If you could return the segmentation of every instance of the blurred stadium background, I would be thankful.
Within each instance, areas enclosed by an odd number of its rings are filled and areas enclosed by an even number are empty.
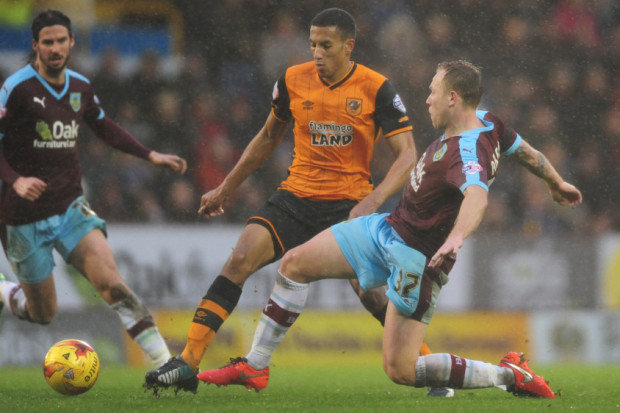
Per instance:
[[[490,205],[481,229],[463,249],[428,333],[432,350],[494,360],[509,350],[527,351],[538,363],[566,362],[620,363],[620,75],[620,4],[614,0],[522,0],[516,3],[487,0],[280,1],[270,0],[141,1],[91,0],[0,0],[0,80],[24,65],[31,46],[30,22],[34,14],[47,7],[62,9],[73,20],[76,42],[70,67],[90,78],[107,113],[143,142],[157,150],[176,152],[189,159],[189,171],[182,179],[110,150],[86,133],[82,140],[84,182],[91,205],[109,223],[109,238],[124,277],[153,310],[173,350],[180,351],[195,304],[218,273],[243,224],[285,175],[292,153],[291,138],[280,147],[275,155],[236,192],[224,216],[207,222],[196,216],[200,195],[219,183],[267,117],[272,84],[288,65],[310,59],[306,34],[311,17],[325,7],[340,6],[355,15],[359,29],[354,59],[390,77],[413,117],[418,150],[436,138],[424,104],[435,67],[440,61],[465,58],[483,67],[485,96],[482,107],[494,111],[549,157],[564,176],[584,192],[584,205],[575,210],[555,207],[542,184],[512,162],[504,161],[490,195]],[[38,364],[48,347],[59,339],[77,336],[95,345],[104,361],[142,364],[141,354],[125,339],[119,323],[82,281],[59,260],[56,275],[61,313],[50,326],[27,325],[5,314],[0,331],[0,365]],[[282,354],[326,353],[379,357],[381,327],[363,312],[347,283],[324,282],[314,285],[309,308],[285,342]],[[275,268],[270,265],[248,280],[237,312],[221,330],[210,358],[218,365],[248,349],[257,313],[271,290]],[[390,152],[380,142],[372,171],[380,181],[390,163]],[[0,269],[12,279],[10,267],[2,257]],[[396,197],[383,208],[390,211]]]

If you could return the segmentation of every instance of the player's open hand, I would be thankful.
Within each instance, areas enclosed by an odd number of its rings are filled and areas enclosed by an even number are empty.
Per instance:
[[[451,258],[449,259],[455,260],[457,255],[458,250],[463,246],[463,240],[459,238],[455,237],[448,237],[444,243],[437,251],[431,259],[428,265],[431,268],[438,268],[442,265],[446,258]]]
[[[223,203],[229,197],[222,193],[219,188],[219,187],[202,195],[201,200],[201,204],[199,209],[198,214],[206,218],[218,216],[224,214]]]
[[[575,186],[571,184],[566,182],[562,182],[559,186],[555,187],[551,187],[549,190],[553,200],[561,205],[565,205],[569,204],[570,206],[575,207],[582,203],[583,198],[581,193]]]
[[[38,178],[34,177],[19,177],[13,184],[13,188],[18,195],[22,198],[26,199],[30,201],[34,201],[38,199],[43,193],[46,190],[47,184],[43,181]]]
[[[162,154],[155,151],[151,151],[149,155],[149,159],[153,164],[166,166],[175,172],[183,174],[187,171],[187,164],[186,160],[176,155],[170,154]]]

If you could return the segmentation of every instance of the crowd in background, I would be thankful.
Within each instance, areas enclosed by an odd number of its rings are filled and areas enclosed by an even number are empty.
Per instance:
[[[614,0],[523,0],[516,2],[485,0],[394,0],[370,1],[340,0],[337,5],[353,13],[359,28],[353,59],[387,76],[394,84],[412,117],[418,151],[438,137],[430,122],[425,102],[436,65],[445,60],[466,59],[483,68],[485,96],[480,107],[494,112],[549,158],[567,180],[583,191],[585,205],[575,210],[557,208],[550,199],[545,186],[515,163],[504,159],[490,194],[489,208],[482,225],[484,230],[531,234],[591,234],[620,230],[620,60],[620,5]],[[189,161],[189,172],[181,178],[152,167],[148,163],[110,150],[96,139],[87,137],[82,141],[84,175],[88,198],[94,210],[109,222],[205,222],[197,214],[201,195],[221,182],[269,114],[272,85],[288,65],[310,60],[308,33],[310,19],[320,10],[336,5],[331,1],[287,1],[233,0],[204,2],[204,7],[191,0],[173,1],[184,17],[184,50],[177,71],[163,71],[164,56],[145,51],[135,71],[126,74],[118,68],[123,57],[112,49],[97,57],[98,65],[81,68],[77,57],[70,66],[90,78],[106,112],[134,136],[157,151],[178,153]],[[237,190],[220,221],[241,223],[262,204],[286,174],[293,153],[291,132],[272,158]],[[393,160],[386,145],[379,142],[373,167],[374,181],[379,182]],[[387,211],[393,207],[396,197],[383,207]]]

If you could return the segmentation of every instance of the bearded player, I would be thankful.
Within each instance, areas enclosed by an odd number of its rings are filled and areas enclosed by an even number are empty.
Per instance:
[[[142,145],[105,114],[87,78],[67,68],[71,50],[75,42],[69,18],[58,10],[47,10],[37,15],[32,24],[33,54],[31,63],[7,78],[0,92],[0,177],[2,184],[0,199],[0,234],[5,252],[17,276],[19,283],[9,282],[0,274],[0,310],[5,307],[20,319],[39,324],[50,324],[57,311],[57,295],[52,272],[55,265],[52,253],[54,249],[89,281],[107,304],[118,314],[129,335],[151,359],[156,366],[162,365],[170,357],[170,353],[148,310],[120,276],[106,238],[106,224],[88,205],[81,186],[82,173],[78,155],[81,128],[85,124],[104,142],[114,148],[183,174],[187,168],[186,161],[175,155],[161,154]]]

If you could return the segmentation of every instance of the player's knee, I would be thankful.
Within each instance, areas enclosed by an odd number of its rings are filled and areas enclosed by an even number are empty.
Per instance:
[[[415,385],[415,375],[412,377],[411,373],[398,368],[386,368],[385,371],[387,375],[394,383],[402,385],[413,386]]]
[[[280,268],[279,272],[292,281],[305,283],[309,281],[304,278],[296,259],[295,248],[286,253],[283,257],[281,261]]]
[[[403,363],[398,360],[394,359],[384,359],[384,370],[386,374],[394,383],[404,385],[411,386],[415,386],[415,363],[409,365],[405,365],[409,363]]]
[[[286,252],[288,253],[285,253],[281,260],[280,267],[279,271],[283,274],[287,274],[287,277],[292,274],[292,270],[294,267],[294,261],[293,256],[290,252]]]
[[[222,272],[232,281],[238,284],[241,283],[241,285],[259,268],[265,263],[255,261],[247,251],[242,251],[235,249],[229,257]]]

